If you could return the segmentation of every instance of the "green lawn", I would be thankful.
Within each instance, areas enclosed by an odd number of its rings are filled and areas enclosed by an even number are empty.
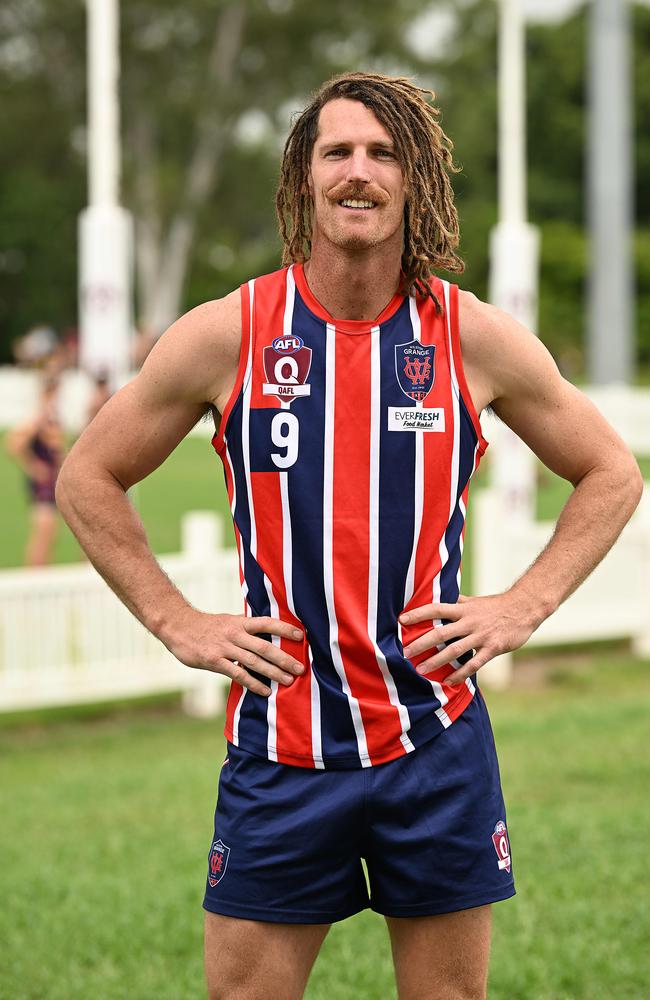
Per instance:
[[[46,725],[0,724],[0,780],[3,808],[0,878],[0,996],[12,1000],[185,1000],[203,997],[201,957],[201,899],[216,787],[223,748],[220,723],[185,719],[167,703],[161,707],[77,720],[58,717]],[[648,732],[650,664],[631,661],[615,649],[571,666],[560,655],[545,687],[489,695],[507,799],[518,896],[495,907],[495,932],[490,1000],[644,1000],[648,997],[650,914],[647,904],[647,844],[650,836]],[[395,996],[386,931],[381,917],[367,912],[333,927],[318,960],[307,993],[308,1000],[389,1000]]]

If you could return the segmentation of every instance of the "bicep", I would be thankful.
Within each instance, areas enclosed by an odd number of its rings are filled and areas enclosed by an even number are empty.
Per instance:
[[[584,394],[563,378],[549,352],[537,337],[506,314],[497,312],[500,319],[499,328],[492,331],[494,340],[490,363],[494,366],[495,397],[491,404],[494,411],[531,449],[549,469],[575,485],[585,475],[593,469],[608,462],[627,448],[618,435]]]
[[[204,414],[220,385],[234,364],[230,347],[233,322],[233,297],[196,308],[176,322],[160,339],[147,358],[139,374],[103,406],[75,444],[64,466],[66,472],[110,474],[126,489],[147,476],[162,463]]]
[[[142,377],[142,372],[108,401],[76,442],[67,460],[69,466],[95,467],[96,471],[110,473],[126,490],[143,479],[160,466],[201,417],[206,405],[180,396],[170,399],[160,386],[152,387]]]

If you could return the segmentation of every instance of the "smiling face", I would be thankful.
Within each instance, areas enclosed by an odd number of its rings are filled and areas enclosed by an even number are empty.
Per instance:
[[[401,256],[403,244],[403,222],[406,191],[401,167],[392,137],[370,109],[358,101],[338,97],[324,105],[320,112],[317,138],[312,152],[309,187],[313,203],[313,242],[322,238],[343,249],[358,250],[374,247],[392,240]]]

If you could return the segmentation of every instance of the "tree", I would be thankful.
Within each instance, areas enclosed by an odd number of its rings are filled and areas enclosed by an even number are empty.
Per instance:
[[[461,222],[461,251],[468,268],[458,280],[485,298],[487,290],[487,239],[496,218],[496,9],[494,0],[313,0],[188,0],[182,5],[163,0],[122,0],[121,38],[124,201],[136,216],[139,317],[157,332],[189,306],[227,292],[251,275],[278,266],[279,250],[272,204],[280,153],[292,112],[300,109],[317,84],[336,72],[367,67],[414,75],[422,85],[434,85],[463,172],[453,178]],[[0,126],[2,240],[0,244],[0,355],[8,359],[10,340],[38,320],[61,327],[76,321],[76,217],[85,203],[85,14],[83,0],[6,0],[0,11],[0,99],[3,109]],[[559,25],[530,25],[527,32],[529,197],[531,219],[543,228],[540,334],[557,355],[581,349],[586,258],[584,229],[584,78],[586,15],[584,10]],[[640,230],[637,239],[640,349],[650,364],[650,43],[650,9],[638,5],[634,13],[637,201]],[[420,60],[408,45],[406,28],[429,7],[456,11],[456,27],[436,61]]]

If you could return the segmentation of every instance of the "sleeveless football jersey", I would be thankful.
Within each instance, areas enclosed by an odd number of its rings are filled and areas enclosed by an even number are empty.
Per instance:
[[[306,665],[289,687],[269,681],[273,694],[263,698],[232,681],[227,707],[225,737],[244,750],[283,763],[315,768],[365,767],[382,763],[414,750],[453,723],[471,701],[475,690],[471,679],[456,687],[444,683],[454,664],[420,676],[414,667],[436,650],[406,660],[402,648],[432,627],[433,622],[401,627],[399,613],[431,602],[457,602],[469,482],[487,445],[465,381],[460,350],[457,287],[434,277],[430,284],[442,310],[431,300],[397,294],[374,322],[333,320],[311,293],[300,264],[242,285],[242,346],[236,381],[212,444],[222,458],[238,548],[246,615],[275,617],[303,627],[304,642],[271,639]]]

